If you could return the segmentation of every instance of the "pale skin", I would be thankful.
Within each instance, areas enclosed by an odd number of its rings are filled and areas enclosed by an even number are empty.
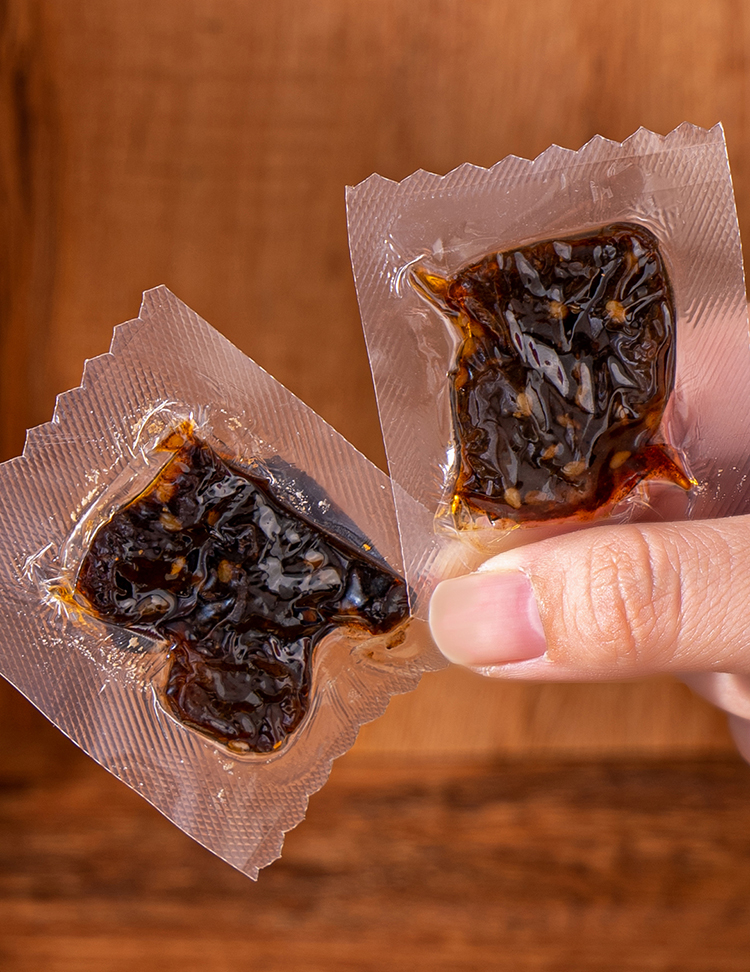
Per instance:
[[[730,713],[730,725],[742,754],[750,756],[750,515],[717,520],[672,524],[618,525],[593,528],[517,548],[487,561],[477,573],[441,582],[432,596],[430,622],[437,645],[451,661],[511,678],[555,681],[635,678],[665,671],[682,676],[693,688]]]

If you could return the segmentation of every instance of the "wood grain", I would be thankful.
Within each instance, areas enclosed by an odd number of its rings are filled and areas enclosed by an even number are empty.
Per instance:
[[[308,818],[288,836],[283,859],[262,872],[256,886],[185,837],[143,801],[96,766],[41,720],[33,740],[14,732],[0,756],[0,966],[4,972],[126,972],[136,968],[166,972],[289,972],[485,972],[746,972],[750,938],[749,838],[750,770],[738,761],[501,761],[350,755],[337,762],[330,783],[311,800]]]
[[[544,0],[523,4],[502,0],[276,0],[272,3],[223,0],[3,0],[0,16],[0,456],[18,454],[26,427],[49,419],[56,394],[79,382],[84,359],[107,350],[113,324],[136,315],[141,290],[163,282],[304,399],[377,463],[384,459],[348,260],[343,189],[376,171],[397,180],[420,166],[443,173],[466,159],[487,166],[509,153],[532,157],[554,142],[576,148],[597,133],[620,140],[642,125],[664,133],[686,119],[701,125],[726,124],[741,225],[750,233],[750,8],[742,0],[622,2]],[[508,686],[449,671],[427,680],[415,695],[395,701],[385,718],[362,735],[364,749],[502,753],[679,753],[730,750],[723,720],[670,680],[620,686]]]

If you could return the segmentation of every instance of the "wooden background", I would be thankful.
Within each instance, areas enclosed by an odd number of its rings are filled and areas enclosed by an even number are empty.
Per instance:
[[[343,189],[376,171],[399,180],[418,167],[444,172],[466,160],[487,166],[510,153],[532,158],[553,142],[576,149],[597,132],[618,141],[642,125],[664,134],[683,121],[725,124],[742,228],[750,240],[750,2],[728,0],[320,0],[0,0],[0,459],[18,454],[27,427],[50,419],[56,394],[79,383],[84,359],[107,350],[113,325],[137,315],[141,291],[162,282],[313,407],[378,464],[385,462],[348,260]],[[289,843],[290,853],[253,887],[171,829],[157,814],[75,751],[7,686],[0,686],[0,815],[5,876],[0,883],[0,969],[104,970],[125,968],[286,969],[747,969],[747,875],[735,856],[744,853],[749,790],[745,768],[735,760],[722,717],[668,678],[621,685],[506,685],[452,669],[424,679],[417,693],[394,700],[386,716],[366,729]],[[290,951],[261,946],[265,922]],[[199,915],[218,918],[220,931],[203,934]],[[585,804],[593,793],[607,805],[601,813]],[[335,939],[338,913],[347,931]]]
[[[137,315],[141,291],[162,282],[322,415],[376,463],[385,462],[348,258],[343,189],[376,171],[398,180],[420,166],[442,173],[467,160],[486,166],[511,153],[532,158],[553,142],[576,149],[597,132],[619,141],[642,125],[664,134],[685,119],[704,126],[725,122],[742,221],[750,229],[750,124],[748,120],[750,21],[741,2],[623,2],[544,0],[523,4],[494,0],[275,0],[271,3],[230,0],[8,0],[2,37],[2,238],[0,254],[0,451],[4,459],[20,452],[26,427],[50,420],[56,394],[79,383],[84,359],[108,350],[113,325]],[[453,670],[426,678],[417,694],[395,701],[386,717],[363,731],[359,748],[375,751],[604,753],[725,751],[731,747],[722,718],[671,680],[616,686],[509,686]]]

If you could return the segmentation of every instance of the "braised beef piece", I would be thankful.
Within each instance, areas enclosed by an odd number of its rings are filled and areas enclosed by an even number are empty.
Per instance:
[[[187,439],[148,488],[98,529],[78,573],[76,591],[99,619],[166,642],[170,661],[162,700],[174,718],[238,752],[266,753],[279,747],[300,724],[310,706],[312,666],[316,644],[337,625],[354,625],[376,634],[391,631],[408,616],[407,594],[404,582],[374,557],[313,525],[272,494],[268,483],[226,460],[200,440]]]
[[[674,451],[655,438],[675,380],[675,311],[671,288],[656,238],[642,226],[615,224],[581,237],[544,241],[502,253],[492,253],[445,279],[417,268],[414,284],[460,330],[461,342],[450,376],[452,417],[457,455],[452,507],[457,528],[471,527],[479,517],[533,522],[573,516],[588,517],[620,500],[642,479],[656,477],[673,481],[687,490],[691,485]]]

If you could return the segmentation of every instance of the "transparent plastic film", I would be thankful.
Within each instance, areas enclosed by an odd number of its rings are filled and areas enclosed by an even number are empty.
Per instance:
[[[621,144],[597,137],[576,152],[554,146],[533,161],[509,157],[488,170],[467,164],[442,177],[420,170],[398,184],[375,175],[347,192],[350,247],[401,530],[407,581],[416,590],[420,615],[435,584],[444,577],[466,572],[502,549],[604,520],[674,520],[728,515],[746,510],[743,485],[748,468],[744,429],[750,416],[748,329],[740,241],[722,127],[704,130],[685,123],[665,138],[642,129]]]
[[[82,748],[202,844],[252,877],[279,855],[284,833],[302,820],[309,795],[325,782],[333,759],[351,747],[360,725],[382,714],[391,695],[414,688],[422,672],[443,665],[421,622],[411,619],[390,482],[334,430],[162,286],[145,294],[139,318],[116,328],[110,353],[87,363],[82,386],[60,396],[52,422],[29,431],[23,456],[0,466],[2,585],[0,672]]]

